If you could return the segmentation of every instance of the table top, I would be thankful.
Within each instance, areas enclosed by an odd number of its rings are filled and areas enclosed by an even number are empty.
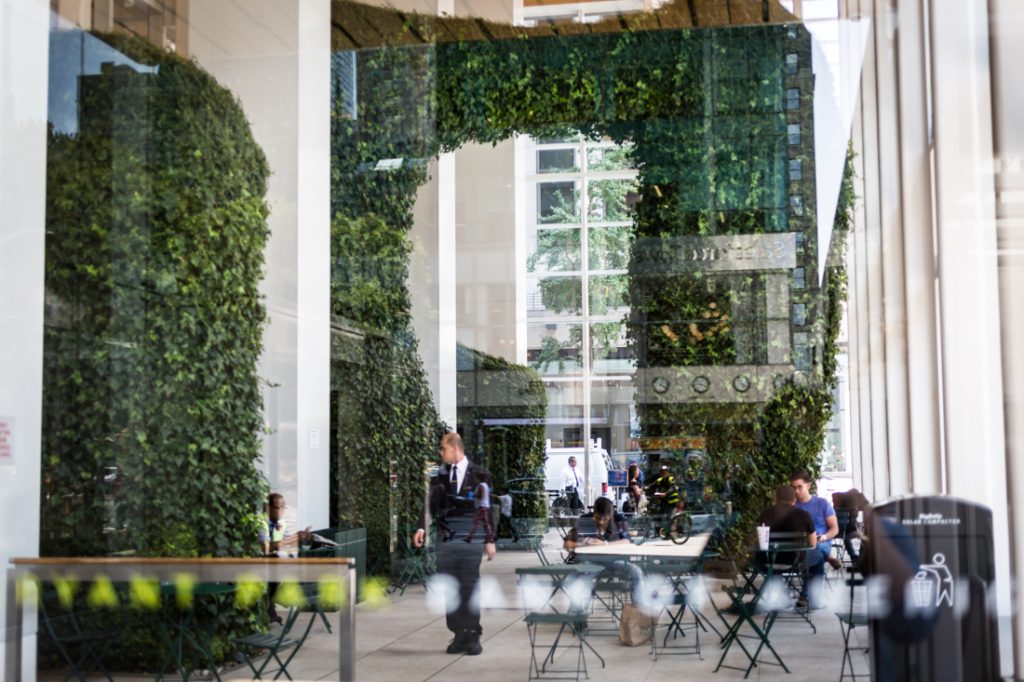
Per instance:
[[[622,543],[580,545],[575,549],[576,554],[582,557],[591,556],[614,556],[671,559],[686,558],[697,558],[701,556],[711,538],[711,533],[693,534],[686,543],[676,544],[670,540],[647,542],[642,544]]]

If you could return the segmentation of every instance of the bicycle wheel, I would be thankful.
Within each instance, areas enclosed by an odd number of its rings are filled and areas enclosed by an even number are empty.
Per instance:
[[[688,513],[684,512],[675,515],[671,518],[669,526],[669,535],[674,543],[679,544],[685,543],[691,536],[693,524],[692,519]]]

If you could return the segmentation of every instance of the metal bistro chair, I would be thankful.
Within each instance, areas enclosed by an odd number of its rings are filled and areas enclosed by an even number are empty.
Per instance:
[[[856,673],[851,651],[867,652],[867,646],[854,645],[851,649],[851,638],[853,630],[858,627],[866,627],[868,623],[868,614],[865,605],[857,599],[858,593],[857,588],[863,588],[865,581],[863,577],[851,576],[846,579],[846,583],[849,587],[849,602],[845,610],[836,614],[839,622],[844,644],[841,671],[839,682],[842,682],[847,679],[870,678],[870,672]]]
[[[317,619],[316,614],[311,614],[304,628],[296,623],[304,608],[291,607],[281,627],[277,632],[256,633],[232,640],[237,646],[256,679],[262,679],[263,675],[276,672],[273,679],[277,679],[282,675],[291,680],[287,668],[304,643]],[[250,655],[248,651],[257,652],[265,652],[265,656],[259,666],[255,665],[261,656],[257,653]],[[271,661],[275,661],[278,667],[268,669]],[[290,650],[290,654],[283,661],[281,655]]]
[[[531,654],[528,679],[573,679],[578,682],[582,676],[588,678],[584,646],[596,656],[604,669],[606,661],[587,641],[589,615],[593,590],[593,580],[590,574],[581,573],[566,580],[560,587],[564,589],[570,600],[569,608],[564,612],[530,610],[528,600],[524,599],[527,610],[525,618],[530,642]],[[573,667],[554,667],[560,650],[576,650],[576,655]],[[554,636],[553,641],[546,638],[553,630]],[[562,638],[567,631],[572,638]],[[543,656],[538,659],[538,651],[543,652]],[[555,624],[559,628],[554,631]]]
[[[796,620],[788,616],[792,615],[803,621],[811,628],[812,633],[816,634],[816,627],[812,621],[810,603],[807,597],[807,575],[803,565],[804,552],[798,552],[792,562],[777,562],[774,558],[778,553],[789,551],[787,547],[801,547],[806,545],[806,534],[799,532],[777,532],[772,534],[772,543],[775,549],[770,555],[770,559],[773,563],[771,567],[772,574],[779,577],[783,580],[789,596],[796,604],[791,611],[769,613],[765,620],[769,617],[786,620]],[[800,603],[801,599],[805,600],[801,607]]]
[[[103,665],[102,656],[108,644],[117,636],[116,632],[95,629],[83,625],[80,617],[85,614],[77,612],[73,606],[60,613],[62,607],[57,604],[57,590],[49,590],[42,593],[39,603],[39,621],[42,631],[50,639],[60,656],[70,667],[71,671],[67,679],[76,678],[84,682],[89,676],[90,668],[96,670],[108,680],[112,680],[111,675]]]
[[[836,510],[837,519],[839,532],[833,542],[833,546],[836,558],[843,564],[843,568],[848,572],[851,570],[853,561],[846,549],[845,540],[847,534],[851,528],[856,528],[857,524],[857,511],[853,509],[842,508]]]
[[[433,523],[427,541],[423,547],[414,547],[412,543],[412,537],[418,528],[405,525],[399,527],[397,540],[398,546],[397,553],[401,559],[401,568],[397,575],[388,587],[388,593],[398,592],[401,596],[409,585],[419,583],[426,589],[428,580],[436,571],[436,561],[435,546],[437,533]]]
[[[659,655],[697,655],[699,659],[703,660],[700,643],[700,629],[708,630],[700,618],[701,614],[695,607],[690,598],[687,581],[700,572],[702,560],[698,558],[694,560],[645,562],[644,573],[647,577],[662,575],[664,582],[661,587],[668,587],[671,591],[667,596],[651,594],[644,595],[654,601],[664,601],[663,610],[669,617],[668,623],[656,625],[653,632],[651,652],[656,662]],[[692,643],[681,644],[676,641],[681,637],[687,638],[692,630]],[[693,623],[685,624],[685,617],[688,611],[693,617]],[[664,634],[658,631],[664,626]]]
[[[775,557],[780,552],[799,551],[806,542],[806,535],[801,533],[773,533],[770,548],[763,561],[752,561],[741,581],[726,590],[732,604],[725,610],[736,617],[723,638],[723,652],[716,667],[715,672],[723,667],[745,670],[745,679],[759,663],[778,664],[786,673],[790,671],[768,638],[773,626],[780,613],[779,606],[764,599],[766,591],[773,585],[773,580],[781,579],[788,593],[799,592],[802,585],[794,580],[802,580],[801,559],[798,554],[791,564],[777,563]],[[745,668],[723,664],[733,644],[738,645],[750,664]],[[744,637],[753,637],[758,643],[752,652],[742,641]],[[766,649],[774,656],[774,661],[759,660],[762,649]],[[741,628],[748,624],[754,635],[742,635]],[[762,622],[758,623],[754,616],[762,611],[765,615]],[[814,627],[806,616],[806,621]]]

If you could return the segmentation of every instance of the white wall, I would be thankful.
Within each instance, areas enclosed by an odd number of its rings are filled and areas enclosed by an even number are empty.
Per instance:
[[[456,230],[459,265],[457,274],[458,340],[471,348],[512,361],[517,362],[516,337],[517,333],[516,288],[526,284],[517,280],[515,177],[515,141],[510,139],[497,144],[468,144],[456,153],[457,163]]]
[[[264,338],[264,352],[260,370],[262,377],[276,386],[264,388],[266,419],[271,432],[265,439],[263,465],[272,490],[282,493],[289,502],[285,519],[294,526],[327,526],[329,510],[329,285],[330,275],[329,164],[330,0],[190,0],[189,43],[193,57],[239,97],[258,142],[266,154],[272,172],[268,193],[271,235],[266,252],[266,277],[262,287],[270,319]]]
[[[0,0],[0,403],[0,422],[12,423],[13,460],[0,461],[0,518],[5,519],[5,529],[0,534],[0,565],[5,582],[10,558],[38,556],[39,537],[44,261],[45,180],[49,3],[45,0]],[[34,679],[35,661],[34,635],[24,641],[22,663],[23,679]],[[0,646],[0,669],[3,679],[14,680],[17,674],[15,661],[7,659],[4,646]],[[4,618],[3,645],[8,642],[7,586],[0,590],[0,618]],[[34,623],[27,623],[26,632],[34,632]]]

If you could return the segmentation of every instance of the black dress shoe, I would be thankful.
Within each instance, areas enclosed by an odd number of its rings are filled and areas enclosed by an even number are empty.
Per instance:
[[[482,652],[482,647],[479,635],[471,635],[465,647],[465,653],[470,656],[480,655]]]
[[[452,654],[460,654],[466,652],[468,643],[465,637],[461,634],[457,634],[447,648],[445,653]]]

